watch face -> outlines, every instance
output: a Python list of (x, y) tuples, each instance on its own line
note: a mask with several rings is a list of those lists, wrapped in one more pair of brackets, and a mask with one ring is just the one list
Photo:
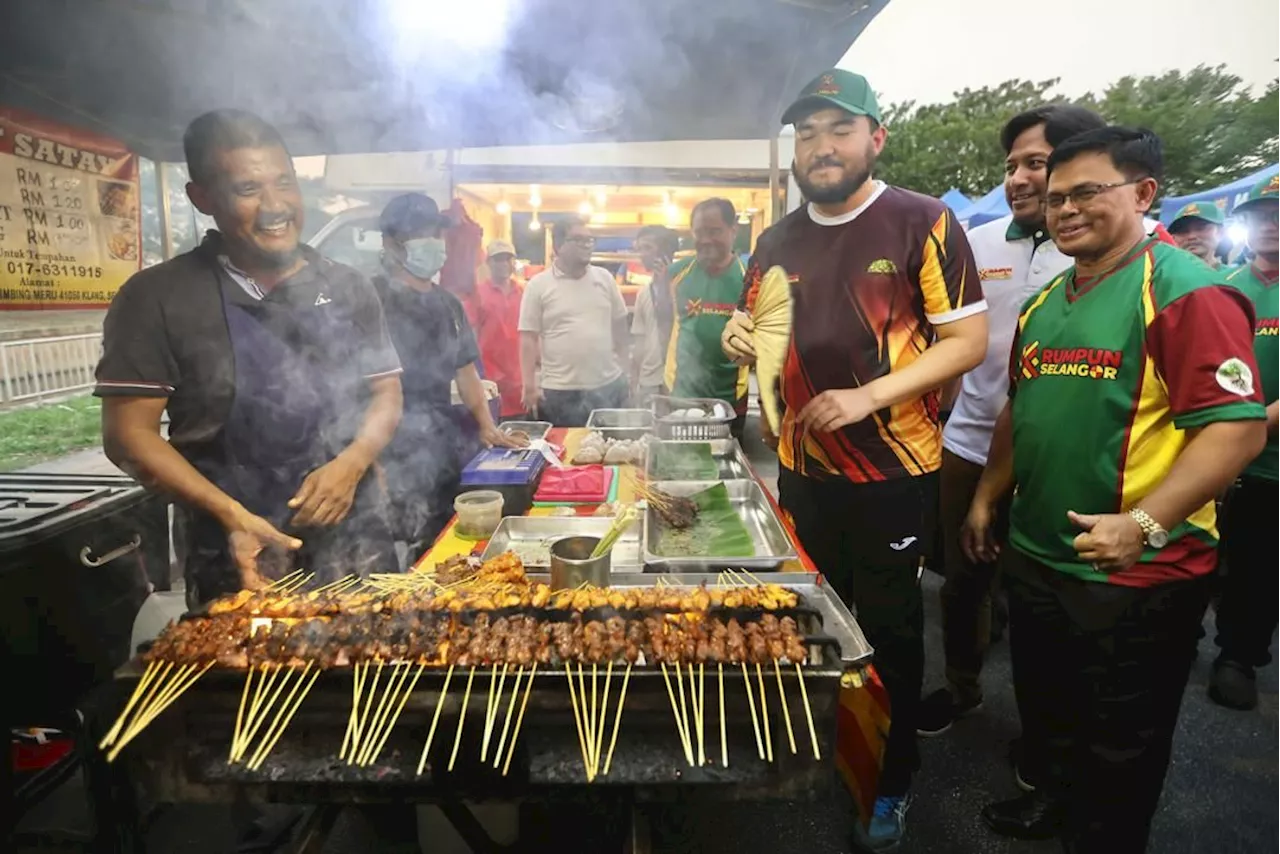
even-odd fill
[(1167, 531), (1161, 530), (1150, 533), (1147, 537), (1147, 542), (1150, 547), (1156, 549), (1162, 549), (1168, 544), (1169, 536)]

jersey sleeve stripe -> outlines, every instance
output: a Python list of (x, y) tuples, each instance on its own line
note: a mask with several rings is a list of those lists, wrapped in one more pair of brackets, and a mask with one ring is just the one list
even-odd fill
[(945, 273), (945, 242), (947, 227), (947, 218), (945, 210), (942, 216), (935, 222), (924, 243), (919, 278), (919, 285), (923, 298), (926, 316), (930, 314), (941, 315), (950, 312), (957, 306), (961, 305), (964, 285), (964, 273), (962, 269), (956, 300), (953, 301), (948, 289)]
[(926, 314), (926, 319), (935, 327), (949, 324), (980, 313), (986, 312), (989, 308), (985, 299), (968, 305), (962, 305), (957, 308), (941, 314)]

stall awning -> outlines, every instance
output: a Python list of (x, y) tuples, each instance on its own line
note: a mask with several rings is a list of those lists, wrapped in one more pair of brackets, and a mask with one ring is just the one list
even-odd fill
[(237, 106), (258, 112), (281, 128), (294, 154), (395, 151), (469, 146), (680, 139), (764, 138), (776, 133), (783, 108), (806, 81), (837, 62), (887, 0), (468, 0), (460, 3), (399, 0), (6, 0), (0, 23), (0, 89), (4, 103), (121, 139), (146, 157), (181, 160), (181, 134), (189, 119), (214, 107)]

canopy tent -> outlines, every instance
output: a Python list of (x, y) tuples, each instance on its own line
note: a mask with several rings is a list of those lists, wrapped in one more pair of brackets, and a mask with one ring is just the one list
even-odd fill
[(762, 139), (776, 135), (783, 110), (805, 82), (836, 63), (888, 0), (686, 0), (586, 3), (579, 0), (479, 0), (458, 4), (397, 0), (98, 0), (4, 0), (0, 14), (0, 84), (5, 104), (117, 138), (144, 156), (163, 161), (180, 160), (182, 130), (193, 117), (214, 107), (235, 106), (256, 111), (280, 128), (294, 155), (402, 151), (480, 146), (680, 139)]
[(1215, 205), (1226, 215), (1230, 215), (1236, 204), (1243, 200), (1254, 185), (1280, 172), (1280, 165), (1273, 164), (1254, 173), (1213, 189), (1178, 197), (1167, 197), (1161, 202), (1160, 219), (1165, 225), (1169, 225), (1176, 213), (1186, 205), (1195, 202)]
[(965, 228), (971, 228), (1002, 217), (1007, 215), (1011, 212), (1006, 199), (1004, 185), (1000, 184), (994, 188), (970, 206), (956, 212), (957, 218)]
[(972, 206), (973, 201), (967, 197), (958, 189), (953, 187), (941, 196), (941, 200), (954, 212), (964, 210)]

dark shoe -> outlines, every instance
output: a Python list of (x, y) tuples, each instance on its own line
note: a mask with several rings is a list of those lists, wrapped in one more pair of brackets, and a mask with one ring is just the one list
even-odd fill
[(949, 688), (941, 688), (922, 699), (917, 714), (917, 734), (922, 737), (932, 737), (940, 735), (949, 730), (955, 721), (980, 710), (983, 704), (981, 699), (971, 702), (957, 702)]
[(1015, 784), (1023, 791), (1029, 793), (1036, 791), (1037, 786), (1036, 779), (1028, 770), (1022, 747), (1022, 739), (1019, 737), (1012, 740), (1009, 745), (1009, 752), (1008, 756), (1012, 769)]
[(1209, 699), (1222, 706), (1237, 710), (1250, 710), (1256, 708), (1258, 701), (1258, 693), (1254, 668), (1236, 661), (1220, 658), (1214, 663), (1208, 691)]
[(910, 796), (885, 797), (876, 798), (873, 815), (867, 829), (863, 830), (860, 824), (855, 823), (854, 846), (856, 851), (872, 854), (882, 854), (895, 851), (899, 848), (905, 831), (905, 816), (911, 802)]
[(990, 804), (983, 808), (981, 815), (984, 822), (991, 830), (1002, 835), (1025, 840), (1042, 840), (1054, 838), (1060, 834), (1064, 823), (1063, 811), (1058, 803), (1040, 794), (1032, 793), (1010, 800)]

